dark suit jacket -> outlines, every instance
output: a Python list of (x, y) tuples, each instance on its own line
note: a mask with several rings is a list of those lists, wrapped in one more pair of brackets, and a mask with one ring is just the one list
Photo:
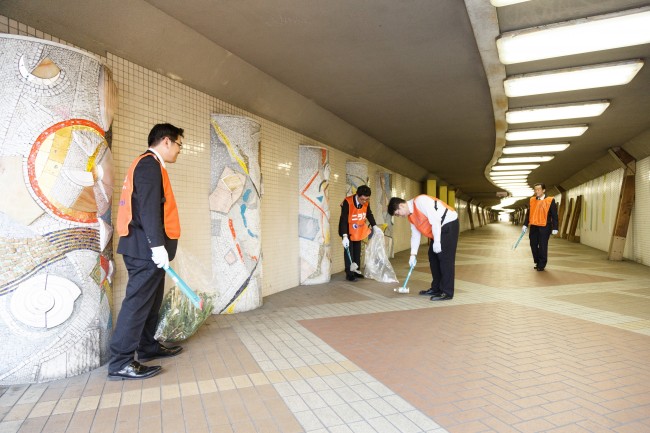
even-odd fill
[(132, 204), (132, 220), (129, 225), (129, 234), (119, 239), (117, 253), (145, 260), (152, 257), (151, 248), (164, 245), (168, 253), (170, 261), (174, 258), (177, 247), (177, 240), (168, 238), (164, 230), (164, 216), (163, 208), (165, 200), (163, 189), (161, 167), (152, 151), (146, 151), (155, 157), (144, 157), (137, 165), (134, 171), (133, 180), (134, 189), (131, 200)]

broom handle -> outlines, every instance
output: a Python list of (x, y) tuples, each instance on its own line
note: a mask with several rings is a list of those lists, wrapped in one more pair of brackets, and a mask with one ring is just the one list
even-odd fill
[(188, 298), (197, 309), (202, 310), (203, 305), (203, 301), (181, 278), (170, 266), (164, 268), (165, 271), (172, 279), (177, 285), (177, 286)]
[(354, 263), (351, 257), (351, 255), (349, 249), (350, 248), (345, 248), (345, 250), (347, 254), (350, 261), (350, 264)]
[(405, 282), (404, 283), (403, 288), (406, 288), (406, 285), (411, 275), (412, 271), (414, 267), (415, 266), (411, 266), (406, 278)]

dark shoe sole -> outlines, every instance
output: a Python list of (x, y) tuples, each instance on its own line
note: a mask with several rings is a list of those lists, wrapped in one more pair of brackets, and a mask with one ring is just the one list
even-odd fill
[(144, 357), (142, 358), (138, 357), (138, 361), (141, 362), (146, 362), (158, 359), (172, 358), (180, 354), (183, 350), (184, 349), (182, 349), (177, 352), (173, 354), (148, 357)]
[(148, 375), (144, 375), (139, 377), (131, 377), (116, 375), (111, 375), (111, 373), (108, 373), (107, 378), (110, 381), (131, 380), (142, 380), (150, 378), (157, 375), (158, 374), (162, 371), (162, 369), (158, 369), (158, 370)]
[(429, 290), (423, 290), (419, 292), (419, 295), (426, 296), (438, 296), (442, 295), (442, 292), (436, 292)]
[(431, 296), (430, 301), (443, 301), (452, 300), (453, 298), (453, 296)]

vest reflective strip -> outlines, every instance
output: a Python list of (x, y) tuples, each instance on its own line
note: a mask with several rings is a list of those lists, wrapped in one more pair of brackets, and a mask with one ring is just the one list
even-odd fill
[(124, 180), (118, 210), (116, 225), (117, 232), (121, 237), (129, 235), (129, 225), (132, 220), (132, 209), (133, 177), (136, 166), (142, 158), (150, 156), (155, 158), (159, 164), (161, 169), (164, 195), (165, 196), (163, 221), (166, 235), (171, 239), (179, 239), (180, 235), (180, 224), (177, 206), (167, 171), (152, 153), (146, 153), (135, 159), (131, 165)]
[(542, 226), (542, 227), (547, 225), (548, 211), (549, 213), (550, 206), (553, 200), (553, 197), (547, 197), (543, 200), (539, 200), (535, 197), (530, 198), (529, 225)]
[(360, 241), (366, 238), (370, 234), (371, 230), (366, 223), (366, 214), (368, 203), (362, 205), (361, 209), (357, 209), (354, 203), (354, 196), (349, 196), (344, 200), (348, 202), (348, 228), (350, 240), (355, 241)]

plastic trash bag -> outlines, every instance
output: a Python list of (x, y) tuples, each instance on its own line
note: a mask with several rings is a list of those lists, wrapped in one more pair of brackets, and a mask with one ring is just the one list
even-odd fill
[(195, 333), (199, 328), (211, 314), (214, 308), (214, 295), (206, 294), (205, 292), (197, 293), (199, 297), (203, 300), (203, 310), (197, 309), (187, 297), (176, 287), (172, 287), (164, 297), (159, 314), (159, 321), (154, 338), (161, 342), (176, 342), (185, 340)]
[(373, 227), (373, 236), (369, 239), (365, 249), (365, 266), (362, 274), (367, 278), (370, 278), (380, 282), (398, 282), (396, 275), (386, 253), (385, 244), (385, 237), (383, 232), (377, 227)]

